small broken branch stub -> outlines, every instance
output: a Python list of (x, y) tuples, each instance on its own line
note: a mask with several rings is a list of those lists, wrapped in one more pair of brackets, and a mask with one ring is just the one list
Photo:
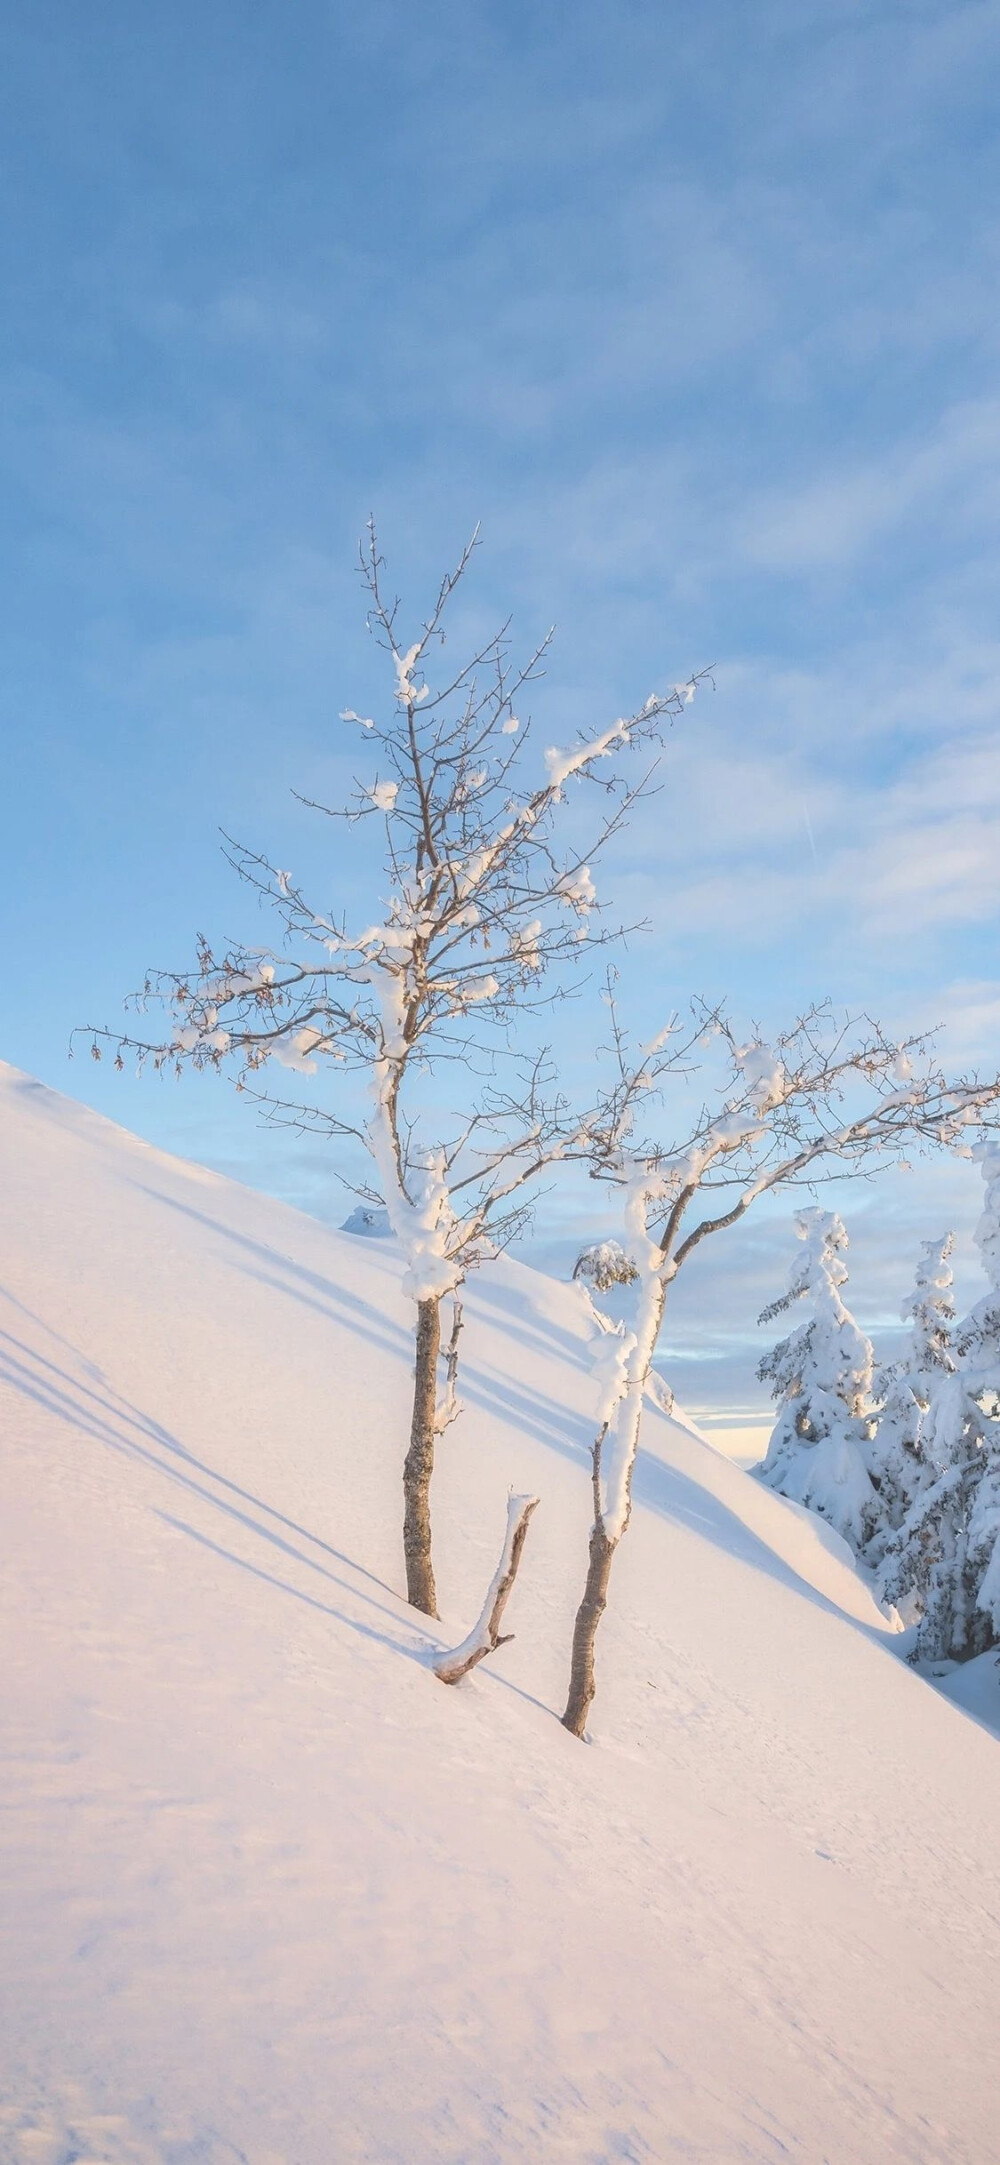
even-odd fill
[(485, 1657), (513, 1638), (513, 1634), (501, 1634), (499, 1626), (516, 1577), (530, 1521), (539, 1501), (538, 1497), (511, 1495), (508, 1500), (507, 1527), (501, 1556), (487, 1592), (479, 1619), (467, 1638), (456, 1648), (438, 1658), (433, 1665), (435, 1675), (444, 1683), (455, 1684)]

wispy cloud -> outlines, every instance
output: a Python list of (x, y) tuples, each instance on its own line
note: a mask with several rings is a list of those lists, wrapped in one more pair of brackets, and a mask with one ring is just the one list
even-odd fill
[(797, 573), (860, 563), (907, 526), (916, 529), (922, 544), (932, 535), (940, 549), (943, 527), (965, 537), (984, 529), (995, 536), (1000, 528), (996, 489), (1000, 474), (1000, 401), (990, 399), (963, 404), (946, 412), (927, 435), (880, 452), (862, 463), (837, 464), (801, 487), (762, 498), (743, 507), (737, 526), (738, 544), (750, 559), (775, 570)]
[[(380, 868), (310, 835), (288, 786), (335, 796), (346, 771), (338, 711), (372, 712), (381, 687), (350, 567), (356, 533), (374, 508), (406, 608), (415, 615), (479, 516), (487, 542), (455, 624), (455, 641), (513, 612), (525, 646), (557, 619), (558, 639), (533, 703), (547, 742), (709, 662), (719, 671), (668, 747), (659, 796), (612, 868), (624, 914), (652, 921), (625, 963), (624, 989), (642, 1013), (698, 989), (729, 991), (739, 1011), (779, 1017), (816, 991), (917, 1022), (945, 1017), (954, 1058), (1000, 1058), (996, 933), (1000, 909), (997, 350), (999, 0), (728, 0), (699, 11), (584, 0), (570, 11), (372, 0), (364, 9), (310, 9), (307, 38), (266, 9), (238, 42), (209, 10), (194, 70), (182, 17), (155, 9), (137, 41), (122, 10), (63, 12), (56, 44), (27, 13), (9, 37), (3, 85), (8, 223), (0, 444), (5, 463), (7, 1052), (164, 1135), (175, 1118), (164, 1093), (122, 1096), (63, 1064), (66, 1032), (85, 996), (110, 1010), (149, 960), (184, 955), (195, 924), (241, 929), (214, 851), (219, 820), (280, 843), (282, 863), (312, 858), (336, 894), (380, 886)], [(783, 1268), (778, 1231), (713, 1263), (715, 1292), (677, 1317), (695, 1354), (741, 1332)], [(200, 1096), (185, 1147), (231, 1157), (276, 1185), (279, 1161), (220, 1099)], [(867, 1225), (891, 1278), (925, 1208), (937, 1225), (938, 1177), (924, 1171)], [(582, 1006), (559, 1035), (569, 1081), (594, 1051)], [(288, 1176), (296, 1198), (329, 1208), (323, 1166), (300, 1158)]]

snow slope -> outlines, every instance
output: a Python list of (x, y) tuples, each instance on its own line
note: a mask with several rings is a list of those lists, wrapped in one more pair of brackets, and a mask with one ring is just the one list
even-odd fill
[[(470, 2161), (807, 2160), (835, 2165), (996, 2159), (999, 1814), (997, 1741), (907, 1671), (836, 1537), (752, 1482), (683, 1424), (649, 1410), (634, 1513), (602, 1632), (593, 1743), (579, 1746), (557, 1724), (588, 1527), (587, 1443), (593, 1399), (582, 1297), (508, 1260), (472, 1290), (463, 1388), (469, 1411), (442, 1442), (434, 1489), (443, 1626), (429, 1628), (400, 1602), (399, 1461), (407, 1408), (408, 1320), (392, 1244), (343, 1235), (146, 1145), (6, 1068), (0, 1071), (4, 1638), (0, 2157), (17, 2165), (440, 2165)], [(427, 1647), (457, 1641), (474, 1617), (500, 1545), (509, 1483), (542, 1495), (508, 1616), (517, 1639), (454, 1691), (427, 1673)]]

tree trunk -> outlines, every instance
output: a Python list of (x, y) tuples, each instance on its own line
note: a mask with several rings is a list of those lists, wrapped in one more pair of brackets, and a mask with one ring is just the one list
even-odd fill
[(404, 1465), (404, 1545), (408, 1603), (433, 1619), (437, 1617), (436, 1593), (431, 1554), (430, 1486), (433, 1467), (437, 1395), (437, 1366), (441, 1334), (439, 1296), (418, 1302), (413, 1405), (410, 1442)]
[(445, 1683), (455, 1684), (485, 1657), (510, 1640), (512, 1634), (501, 1635), (500, 1627), (505, 1607), (516, 1577), (530, 1521), (539, 1501), (537, 1497), (511, 1496), (509, 1500), (506, 1535), (500, 1559), (487, 1593), (481, 1614), (472, 1631), (461, 1645), (439, 1658), (434, 1665), (435, 1674)]
[(569, 1695), (562, 1723), (578, 1739), (584, 1736), (588, 1712), (595, 1693), (594, 1650), (597, 1629), (606, 1604), (611, 1567), (617, 1543), (610, 1540), (599, 1520), (595, 1520), (590, 1537), (588, 1573), (584, 1595), (577, 1613), (574, 1631)]

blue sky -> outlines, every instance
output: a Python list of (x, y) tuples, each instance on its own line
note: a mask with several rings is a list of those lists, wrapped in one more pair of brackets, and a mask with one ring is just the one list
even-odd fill
[[(1000, 6), (992, 0), (776, 0), (762, 5), (448, 0), (131, 6), (39, 3), (7, 14), (2, 36), (2, 447), (5, 1056), (159, 1140), (336, 1217), (341, 1201), (321, 1157), (258, 1133), (245, 1109), (212, 1082), (142, 1086), (65, 1058), (73, 1023), (113, 1017), (150, 962), (185, 960), (193, 933), (249, 930), (216, 844), (220, 824), (293, 864), (314, 845), (288, 791), (333, 788), (345, 769), (338, 710), (378, 695), (352, 560), (370, 509), (413, 617), (477, 519), (485, 537), (464, 609), (470, 630), (512, 612), (525, 645), (555, 620), (558, 635), (534, 711), (545, 731), (613, 718), (658, 683), (715, 663), (716, 683), (674, 738), (662, 793), (619, 858), (617, 886), (651, 921), (625, 968), (640, 1025), (692, 989), (775, 1024), (817, 992), (870, 1006), (901, 1027), (944, 1021), (953, 1061), (1000, 1059), (1000, 763), (998, 270)], [(737, 1241), (678, 1306), (677, 1340), (712, 1396), (746, 1397), (746, 1338), (788, 1255), (787, 1223)], [(870, 1321), (892, 1315), (918, 1237), (976, 1219), (975, 1175), (951, 1166), (860, 1197), (854, 1213), (857, 1303)]]

